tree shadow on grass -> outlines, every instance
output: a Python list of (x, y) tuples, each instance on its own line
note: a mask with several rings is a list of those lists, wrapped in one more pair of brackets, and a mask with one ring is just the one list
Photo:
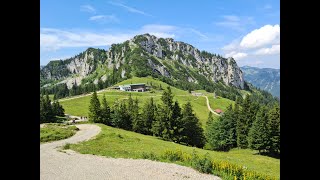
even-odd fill
[(264, 152), (260, 152), (260, 155), (259, 152), (255, 152), (257, 153), (254, 153), (254, 155), (259, 155), (266, 156), (278, 159), (280, 159), (280, 153), (276, 153)]

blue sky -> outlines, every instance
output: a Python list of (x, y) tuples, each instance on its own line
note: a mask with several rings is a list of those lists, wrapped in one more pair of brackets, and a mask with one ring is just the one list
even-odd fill
[(198, 1), (192, 0), (162, 0), (160, 1), (150, 0), (70, 0), (66, 1), (58, 0), (40, 0), (40, 64), (45, 65), (51, 60), (71, 57), (85, 50), (89, 47), (94, 47), (108, 49), (112, 43), (120, 43), (133, 37), (138, 34), (148, 33), (153, 34), (159, 37), (170, 37), (178, 41), (182, 41), (191, 44), (200, 50), (205, 50), (214, 53), (218, 53), (225, 57), (233, 57), (240, 66), (248, 65), (258, 67), (263, 67), (280, 68), (280, 15), (279, 0), (274, 1), (260, 0), (204, 0)]

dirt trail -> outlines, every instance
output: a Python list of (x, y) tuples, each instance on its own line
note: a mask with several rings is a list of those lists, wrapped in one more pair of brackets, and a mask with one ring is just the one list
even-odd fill
[(173, 164), (152, 161), (148, 160), (126, 159), (118, 158), (120, 159), (108, 158), (94, 155), (84, 154), (80, 154), (70, 150), (63, 152), (58, 151), (60, 146), (62, 146), (68, 143), (76, 143), (88, 140), (96, 136), (101, 130), (99, 126), (87, 124), (79, 124), (81, 125), (76, 125), (80, 130), (73, 136), (67, 139), (48, 143), (40, 144), (40, 179), (45, 180), (65, 180), (88, 180), (112, 179), (116, 180), (125, 179), (141, 180), (139, 179), (154, 180), (170, 180), (183, 179), (198, 180), (205, 179), (216, 180), (221, 178), (212, 175), (202, 174), (191, 168)]

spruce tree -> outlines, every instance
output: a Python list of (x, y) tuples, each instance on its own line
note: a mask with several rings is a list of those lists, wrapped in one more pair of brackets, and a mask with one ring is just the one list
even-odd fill
[(268, 146), (268, 150), (272, 155), (279, 154), (280, 154), (280, 108), (279, 104), (275, 104), (273, 108), (269, 111), (268, 116), (268, 120), (267, 125), (269, 142)]
[(94, 91), (91, 97), (89, 108), (89, 114), (88, 112), (89, 121), (91, 121), (97, 123), (101, 122), (101, 115), (100, 102), (97, 96), (97, 94), (95, 90)]
[(181, 109), (179, 105), (178, 101), (175, 101), (174, 106), (173, 104), (172, 114), (170, 120), (170, 139), (176, 142), (180, 142), (183, 139), (182, 134), (184, 123), (181, 117), (182, 116), (181, 111)]
[(247, 140), (250, 127), (251, 129), (252, 124), (255, 119), (256, 113), (257, 112), (259, 107), (258, 106), (256, 103), (252, 103), (249, 95), (247, 95), (242, 103), (241, 110), (238, 116), (237, 123), (236, 133), (237, 135), (237, 143), (238, 147), (243, 148), (247, 148), (248, 146), (248, 142)]
[(157, 108), (154, 102), (152, 96), (149, 101), (145, 103), (142, 110), (141, 119), (143, 123), (143, 127), (141, 129), (141, 133), (149, 135), (153, 133), (152, 132), (151, 130), (153, 121), (155, 121), (155, 117), (157, 109), (155, 108)]
[(55, 116), (64, 116), (64, 107), (63, 109), (62, 105), (60, 105), (58, 101), (54, 101), (52, 104), (52, 109)]
[(134, 101), (133, 105), (132, 120), (132, 130), (139, 133), (144, 133), (144, 122), (141, 117), (139, 111), (139, 105), (137, 97)]
[(153, 124), (152, 131), (154, 135), (159, 136), (166, 140), (172, 140), (172, 131), (171, 122), (173, 106), (173, 97), (170, 86), (168, 86), (166, 90), (164, 90), (161, 98), (162, 102), (161, 107), (160, 105), (157, 111), (157, 117), (154, 122)]
[(202, 148), (204, 146), (205, 142), (205, 138), (203, 132), (203, 130), (199, 121), (199, 120), (193, 112), (192, 107), (190, 102), (187, 102), (184, 106), (182, 111), (182, 115), (183, 129), (181, 133), (183, 138), (182, 139), (181, 141), (186, 143), (186, 144)]
[(162, 104), (159, 104), (156, 111), (155, 112), (155, 119), (152, 123), (152, 126), (151, 131), (154, 136), (163, 137), (163, 132), (165, 128), (165, 126), (166, 120), (168, 116), (165, 111)]
[(118, 102), (120, 101), (116, 101), (113, 106), (113, 112), (112, 125), (116, 127), (128, 130), (131, 130), (132, 128), (132, 123), (130, 118), (129, 118), (127, 106), (125, 102), (124, 101)]
[(236, 122), (233, 110), (231, 105), (230, 105), (222, 116), (221, 116), (216, 120), (212, 122), (207, 124), (206, 133), (207, 140), (212, 149), (217, 150), (227, 151), (234, 147), (236, 147)]
[(105, 95), (103, 95), (101, 111), (101, 121), (102, 123), (107, 125), (111, 125), (111, 117), (110, 112), (111, 114), (110, 108), (106, 100)]
[(268, 134), (267, 124), (268, 120), (268, 112), (265, 106), (264, 106), (262, 107), (261, 107), (256, 116), (256, 119), (253, 124), (249, 132), (248, 139), (249, 148), (256, 150), (258, 150), (260, 155), (260, 153), (261, 151), (265, 151), (267, 149), (268, 141), (269, 141)]

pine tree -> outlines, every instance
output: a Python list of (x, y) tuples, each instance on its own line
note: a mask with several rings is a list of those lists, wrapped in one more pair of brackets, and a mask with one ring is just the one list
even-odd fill
[(178, 101), (175, 101), (174, 106), (173, 104), (172, 114), (170, 120), (170, 139), (174, 141), (179, 143), (183, 138), (183, 134), (182, 133), (184, 124), (182, 118), (181, 109), (179, 105)]
[(173, 97), (170, 86), (168, 86), (166, 90), (164, 90), (161, 99), (162, 101), (162, 105), (158, 108), (156, 118), (153, 124), (152, 131), (154, 135), (159, 136), (166, 140), (171, 140), (172, 136), (172, 131), (171, 122), (173, 106)]
[(199, 120), (193, 112), (192, 107), (190, 102), (187, 102), (184, 106), (182, 111), (182, 115), (183, 129), (181, 133), (183, 137), (181, 141), (186, 143), (189, 145), (196, 146), (201, 148), (204, 146), (205, 142), (205, 138), (203, 132), (203, 130), (199, 121)]
[(89, 108), (89, 114), (88, 112), (89, 120), (96, 123), (102, 122), (101, 121), (101, 115), (100, 102), (97, 96), (97, 94), (95, 90), (94, 91), (91, 97)]
[(101, 111), (101, 121), (102, 123), (107, 125), (111, 125), (111, 116), (110, 112), (111, 114), (110, 108), (106, 100), (105, 95), (103, 95)]
[(236, 121), (233, 110), (231, 105), (230, 105), (222, 116), (221, 116), (216, 120), (212, 122), (207, 124), (206, 133), (207, 140), (212, 149), (217, 150), (227, 151), (234, 147), (236, 147)]
[(54, 111), (52, 107), (51, 100), (50, 101), (49, 97), (47, 93), (45, 97), (44, 98), (42, 94), (40, 97), (40, 123), (42, 123), (55, 122), (56, 120), (55, 116), (56, 116)]
[(248, 146), (248, 142), (247, 140), (249, 131), (255, 118), (259, 107), (256, 103), (252, 103), (249, 95), (247, 95), (242, 103), (241, 111), (240, 112), (238, 116), (237, 123), (236, 133), (237, 135), (237, 143), (238, 147), (243, 148), (247, 148)]
[(125, 101), (119, 102), (118, 101), (114, 103), (113, 108), (113, 113), (112, 124), (113, 126), (128, 130), (131, 130), (132, 128), (132, 123), (130, 118), (129, 117), (127, 107)]
[(155, 121), (155, 115), (157, 108), (154, 102), (152, 96), (149, 101), (145, 103), (142, 110), (141, 119), (143, 123), (143, 127), (141, 129), (141, 133), (144, 134), (151, 135), (152, 133), (152, 131), (151, 130), (153, 121)]
[(152, 123), (152, 126), (151, 131), (154, 136), (163, 137), (163, 133), (165, 129), (166, 121), (168, 117), (168, 116), (165, 111), (162, 104), (159, 104), (155, 114), (155, 119)]
[(142, 120), (141, 115), (139, 112), (139, 103), (137, 97), (136, 98), (134, 101), (133, 105), (132, 120), (132, 130), (139, 133), (144, 133), (145, 131), (144, 120)]
[(52, 104), (53, 115), (54, 114), (56, 116), (64, 116), (64, 111), (65, 111), (63, 107), (62, 108), (62, 104), (61, 106), (58, 101), (54, 101)]
[(268, 146), (268, 150), (272, 155), (279, 154), (280, 154), (280, 108), (279, 104), (275, 104), (273, 108), (269, 111), (268, 116), (268, 120), (267, 125), (269, 142)]
[(248, 138), (249, 148), (256, 150), (258, 150), (260, 155), (261, 150), (262, 151), (264, 151), (267, 149), (268, 141), (269, 141), (268, 134), (267, 124), (268, 120), (268, 112), (266, 108), (265, 106), (261, 107), (257, 114), (256, 119), (253, 124), (249, 132)]

